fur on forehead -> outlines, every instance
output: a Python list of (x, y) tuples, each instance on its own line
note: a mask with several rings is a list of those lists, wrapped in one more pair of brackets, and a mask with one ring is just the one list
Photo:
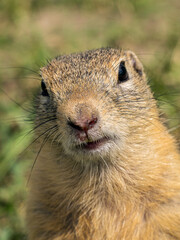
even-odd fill
[(143, 67), (141, 63), (135, 54), (131, 51), (124, 51), (120, 49), (106, 48), (101, 48), (99, 49), (91, 50), (83, 52), (66, 55), (59, 56), (52, 60), (49, 64), (44, 67), (40, 69), (40, 73), (43, 79), (49, 86), (52, 90), (54, 83), (60, 83), (67, 80), (69, 78), (82, 80), (85, 76), (96, 75), (101, 75), (107, 74), (107, 69), (117, 68), (121, 60), (125, 61), (128, 60), (128, 62), (135, 71), (142, 77), (143, 71)]

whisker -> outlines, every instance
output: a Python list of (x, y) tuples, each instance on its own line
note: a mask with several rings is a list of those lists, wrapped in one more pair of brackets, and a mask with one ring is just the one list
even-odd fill
[(0, 69), (21, 69), (26, 70), (33, 73), (37, 75), (39, 75), (39, 72), (37, 72), (34, 70), (27, 67), (21, 66), (14, 66), (16, 67), (12, 66), (8, 66), (10, 67), (0, 67)]
[(36, 138), (25, 148), (21, 154), (21, 155), (34, 143), (41, 137), (49, 131), (58, 126), (56, 125), (48, 129), (44, 132), (42, 133)]
[[(30, 171), (30, 172), (27, 182), (26, 186), (27, 185), (28, 186), (30, 179), (32, 175), (32, 172), (39, 156), (39, 155), (41, 152), (44, 146), (48, 140), (50, 136), (51, 137), (53, 135), (56, 130), (55, 128), (55, 131), (51, 132), (51, 133), (46, 135), (43, 141), (37, 154), (34, 161)], [(57, 125), (55, 126), (52, 128), (57, 127)], [(52, 129), (48, 129), (49, 131)]]
[(20, 104), (13, 99), (1, 88), (0, 89), (12, 102), (13, 102), (22, 109), (27, 112), (32, 113), (30, 110), (25, 108)]
[(24, 136), (26, 136), (38, 128), (44, 124), (45, 124), (52, 121), (58, 119), (55, 117), (53, 118), (48, 118), (50, 119), (45, 118), (48, 119), (44, 122), (41, 122), (41, 123), (37, 125), (32, 129)]

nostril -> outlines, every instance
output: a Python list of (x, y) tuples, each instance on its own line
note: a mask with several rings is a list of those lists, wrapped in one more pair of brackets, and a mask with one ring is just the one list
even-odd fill
[(75, 129), (82, 131), (83, 130), (82, 127), (76, 124), (69, 120), (68, 123), (68, 125)]
[(93, 128), (95, 124), (96, 124), (98, 120), (97, 117), (94, 117), (92, 118), (90, 120), (88, 119), (79, 119), (75, 122), (74, 122), (70, 120), (67, 121), (69, 122), (67, 122), (69, 126), (70, 126), (74, 129), (81, 131), (87, 132), (89, 129)]
[(89, 128), (92, 128), (97, 122), (97, 118), (96, 117), (92, 119), (88, 124)]

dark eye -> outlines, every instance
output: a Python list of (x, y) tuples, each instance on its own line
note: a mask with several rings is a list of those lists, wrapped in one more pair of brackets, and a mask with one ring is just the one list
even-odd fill
[(129, 79), (127, 71), (125, 66), (125, 62), (123, 61), (122, 61), (119, 66), (118, 77), (118, 83), (124, 82), (128, 80)]
[(48, 92), (46, 88), (46, 86), (43, 80), (42, 79), (41, 84), (42, 94), (41, 92), (42, 96), (49, 96)]

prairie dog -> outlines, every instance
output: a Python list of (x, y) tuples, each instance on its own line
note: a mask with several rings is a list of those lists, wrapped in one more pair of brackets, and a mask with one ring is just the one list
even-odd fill
[(109, 48), (104, 48), (85, 52), (58, 57), (54, 59), (41, 69), (42, 81), (41, 85), (42, 91), (36, 102), (35, 132), (39, 143), (38, 147), (39, 155), (32, 173), (29, 196), (27, 204), (27, 224), (29, 240), (167, 240), (180, 239), (180, 156), (175, 141), (161, 122), (155, 100), (148, 85), (142, 64), (133, 52)]

